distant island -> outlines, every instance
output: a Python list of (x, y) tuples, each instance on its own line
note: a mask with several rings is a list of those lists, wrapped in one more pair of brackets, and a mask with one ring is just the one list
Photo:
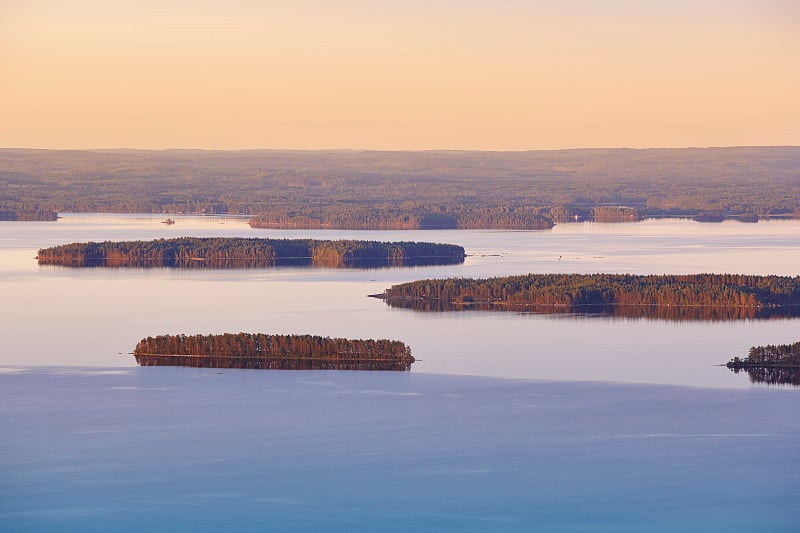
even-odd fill
[(680, 320), (722, 320), (784, 316), (800, 316), (800, 277), (717, 274), (673, 275), (577, 274), (529, 274), (525, 275), (482, 279), (451, 278), (421, 280), (392, 286), (383, 293), (371, 296), (383, 299), (390, 306), (423, 311), (490, 310), (543, 313), (583, 313), (627, 317), (641, 317)]
[(749, 375), (751, 382), (773, 384), (790, 384), (800, 386), (800, 341), (792, 344), (757, 346), (751, 347), (747, 356), (743, 358), (736, 356), (725, 365), (736, 373), (746, 371)]
[[(10, 206), (5, 208), (0, 207), (0, 221), (22, 221), (26, 222), (35, 221), (55, 221), (59, 218), (56, 211), (48, 209), (27, 209), (23, 207)], [(0, 199), (0, 206), (2, 202)]]
[(355, 267), (372, 268), (396, 266), (443, 265), (464, 263), (465, 249), (458, 245), (411, 242), (388, 242), (345, 240), (229, 238), (222, 237), (206, 238), (184, 237), (149, 241), (95, 242), (66, 244), (38, 250), (37, 260), (40, 265), (55, 265), (73, 267), (145, 267), (206, 268), (256, 268), (285, 265), (331, 267)]
[(456, 229), (494, 229), (539, 230), (551, 229), (555, 224), (546, 209), (525, 207), (503, 208), (460, 207), (456, 209), (449, 208), (433, 211), (430, 206), (379, 209), (336, 206), (330, 206), (322, 208), (308, 208), (297, 210), (274, 209), (250, 218), (249, 225), (254, 228), (296, 229), (411, 230)]
[(391, 340), (356, 340), (306, 335), (269, 335), (261, 333), (227, 333), (215, 335), (165, 335), (143, 338), (135, 347), (133, 354), (139, 366), (178, 366), (212, 368), (278, 369), (290, 370), (323, 369), (350, 370), (376, 370), (409, 371), (414, 359), (409, 348), (402, 342)]
[(253, 228), (360, 229), (548, 229), (554, 224), (580, 221), (631, 222), (651, 217), (684, 217), (706, 222), (729, 220), (753, 222), (766, 218), (800, 218), (800, 146), (660, 149), (588, 149), (505, 152), (471, 151), (245, 150), (241, 151), (172, 150), (41, 150), (0, 148), (0, 219), (53, 220), (56, 212), (192, 214), (250, 215)]

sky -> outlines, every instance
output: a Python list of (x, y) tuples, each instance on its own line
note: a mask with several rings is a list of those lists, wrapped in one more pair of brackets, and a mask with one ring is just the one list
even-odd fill
[(426, 149), (518, 150), (593, 147), (665, 147), (763, 145), (800, 145), (800, 2), (789, 0), (558, 1), (474, 0), (263, 0), (0, 0), (0, 147), (62, 148), (351, 149), (421, 150)]

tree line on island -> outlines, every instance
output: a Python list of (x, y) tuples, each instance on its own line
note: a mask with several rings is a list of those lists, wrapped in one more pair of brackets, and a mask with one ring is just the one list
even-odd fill
[(722, 320), (784, 316), (800, 316), (800, 277), (717, 274), (671, 275), (588, 274), (530, 274), (525, 275), (479, 279), (457, 278), (421, 280), (392, 286), (374, 297), (383, 298), (388, 305), (421, 311), (486, 310), (545, 313), (583, 313), (627, 317), (640, 317), (679, 320)]
[(790, 344), (755, 346), (751, 347), (746, 358), (735, 357), (726, 365), (730, 368), (744, 368), (749, 366), (800, 367), (800, 342)]
[(755, 346), (751, 347), (746, 357), (742, 358), (736, 356), (725, 365), (737, 374), (742, 371), (747, 372), (751, 382), (755, 383), (800, 385), (800, 341), (790, 344)]
[(351, 240), (277, 239), (215, 237), (211, 238), (184, 237), (147, 241), (109, 241), (65, 244), (39, 250), (37, 258), (40, 265), (54, 265), (74, 267), (102, 266), (109, 267), (164, 267), (251, 268), (284, 265), (335, 267), (347, 266), (371, 268), (395, 266), (442, 265), (463, 263), (465, 256), (464, 248), (458, 245), (417, 242), (386, 242)]
[(180, 366), (218, 368), (283, 369), (390, 370), (407, 372), (414, 361), (410, 348), (400, 341), (383, 339), (373, 340), (334, 338), (311, 335), (277, 335), (241, 332), (234, 334), (161, 335), (142, 339), (135, 347), (133, 354), (139, 366)]
[(263, 211), (249, 220), (249, 225), (254, 228), (299, 229), (410, 230), (453, 229), (497, 229), (540, 230), (553, 228), (554, 223), (547, 209), (526, 206), (506, 207), (471, 206), (436, 206), (415, 203), (411, 205), (367, 207), (349, 204), (314, 206), (295, 208), (279, 207)]

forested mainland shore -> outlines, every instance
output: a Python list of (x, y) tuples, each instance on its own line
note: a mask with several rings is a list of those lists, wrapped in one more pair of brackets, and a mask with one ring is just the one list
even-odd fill
[(542, 313), (581, 313), (635, 318), (639, 317), (678, 320), (722, 320), (800, 316), (800, 277), (717, 274), (671, 275), (588, 274), (530, 274), (525, 275), (480, 279), (458, 278), (421, 280), (395, 285), (374, 296), (383, 299), (389, 306), (427, 312), (463, 310), (485, 310)]
[(183, 237), (148, 241), (115, 241), (72, 243), (38, 250), (37, 260), (40, 265), (54, 265), (72, 267), (133, 267), (218, 268), (256, 268), (287, 265), (298, 266), (375, 268), (397, 266), (444, 265), (464, 263), (465, 249), (458, 245), (417, 242), (389, 242), (346, 240), (235, 238), (219, 237), (207, 238)]
[(335, 338), (307, 335), (273, 335), (241, 332), (236, 334), (161, 335), (142, 339), (135, 347), (133, 354), (139, 366), (179, 366), (213, 368), (277, 369), (294, 370), (321, 369), (352, 370), (379, 370), (408, 371), (414, 360), (410, 350), (403, 342), (392, 340), (371, 340)]
[(725, 365), (737, 374), (742, 371), (747, 372), (751, 382), (755, 383), (800, 385), (800, 341), (790, 344), (755, 346), (751, 347), (746, 357), (742, 358), (736, 356)]
[(753, 223), (763, 218), (800, 218), (800, 147), (732, 147), (728, 148), (635, 149), (590, 149), (505, 152), (459, 151), (301, 151), (267, 150), (221, 151), (187, 150), (62, 150), (0, 149), (0, 220), (54, 220), (57, 212), (70, 212), (250, 215), (250, 225), (257, 228), (418, 229), (548, 229), (554, 224), (588, 220), (603, 222), (629, 222), (651, 217), (692, 217), (705, 223), (730, 219)]

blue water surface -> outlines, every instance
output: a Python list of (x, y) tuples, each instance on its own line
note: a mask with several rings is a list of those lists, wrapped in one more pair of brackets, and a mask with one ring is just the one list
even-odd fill
[(800, 530), (800, 394), (795, 390), (697, 388), (627, 384), (550, 382), (411, 373), (320, 371), (298, 372), (165, 368), (5, 368), (0, 377), (0, 531), (448, 531), (735, 532)]

